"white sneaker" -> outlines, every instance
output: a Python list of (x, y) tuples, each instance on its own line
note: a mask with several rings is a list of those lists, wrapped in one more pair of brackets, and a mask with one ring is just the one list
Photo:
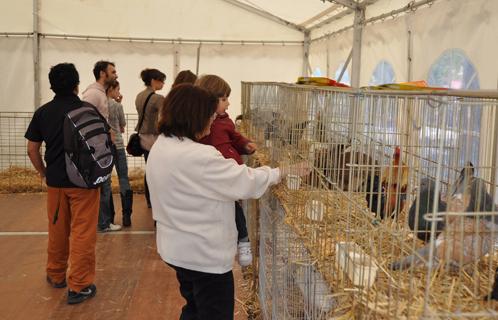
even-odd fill
[(107, 231), (118, 231), (122, 229), (122, 226), (117, 224), (110, 223), (108, 228), (106, 229), (110, 229)]
[(245, 267), (249, 266), (252, 262), (252, 254), (251, 249), (250, 242), (246, 241), (247, 242), (239, 242), (238, 247), (238, 260), (241, 267)]
[(110, 223), (108, 227), (104, 229), (99, 229), (98, 232), (107, 232), (118, 231), (122, 229), (122, 226), (120, 225)]

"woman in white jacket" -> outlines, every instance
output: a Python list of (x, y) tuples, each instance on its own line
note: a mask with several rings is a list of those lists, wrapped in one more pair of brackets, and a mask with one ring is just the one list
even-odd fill
[[(216, 115), (217, 99), (201, 88), (186, 84), (182, 84), (172, 89), (166, 98), (160, 113), (158, 127), (160, 134), (150, 152), (146, 169), (150, 191), (153, 215), (157, 223), (157, 248), (162, 259), (176, 270), (182, 296), (187, 300), (180, 319), (233, 319), (234, 303), (234, 285), (232, 266), (236, 252), (237, 234), (234, 216), (235, 212), (234, 201), (240, 199), (258, 198), (266, 191), (268, 187), (279, 182), (283, 174), (289, 170), (268, 167), (250, 168), (244, 165), (238, 165), (233, 159), (226, 159), (214, 147), (197, 143), (201, 138), (209, 134), (211, 124)], [(308, 170), (301, 167), (304, 176)]]

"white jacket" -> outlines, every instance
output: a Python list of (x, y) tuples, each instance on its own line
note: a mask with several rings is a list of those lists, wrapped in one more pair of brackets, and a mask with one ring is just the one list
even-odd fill
[(221, 274), (231, 270), (237, 246), (237, 232), (235, 222), (235, 211), (234, 202), (239, 199), (260, 198), (270, 185), (278, 183), (280, 179), (279, 169), (272, 169), (268, 167), (250, 168), (244, 165), (239, 165), (232, 159), (226, 159), (214, 147), (197, 143), (187, 138), (181, 139), (160, 135), (150, 152), (146, 168), (147, 180), (150, 192), (153, 216), (157, 223), (157, 245), (158, 251), (163, 260), (173, 265), (195, 271)]

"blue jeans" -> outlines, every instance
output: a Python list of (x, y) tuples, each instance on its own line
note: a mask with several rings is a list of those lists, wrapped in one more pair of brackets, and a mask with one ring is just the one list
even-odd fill
[[(128, 174), (127, 160), (126, 156), (125, 149), (116, 149), (116, 156), (115, 167), (117, 172), (120, 190), (120, 194), (122, 210), (124, 216), (130, 217), (132, 212), (132, 201), (133, 195), (129, 181)], [(111, 191), (108, 204), (110, 204), (109, 212), (109, 218), (107, 221), (107, 216), (104, 217), (104, 212), (102, 215), (103, 217), (102, 224), (107, 223), (114, 223), (115, 212), (112, 193), (112, 189)], [(99, 223), (99, 229), (101, 226), (99, 221)]]
[(119, 181), (120, 193), (125, 195), (126, 191), (131, 190), (131, 188), (129, 182), (128, 172), (127, 161), (125, 150), (126, 149), (117, 149), (116, 156), (117, 159), (115, 165)]

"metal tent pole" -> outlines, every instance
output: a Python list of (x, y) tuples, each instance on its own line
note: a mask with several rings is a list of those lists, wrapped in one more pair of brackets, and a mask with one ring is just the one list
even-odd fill
[(353, 88), (359, 88), (360, 79), (361, 57), (362, 36), (363, 26), (365, 18), (365, 9), (361, 7), (357, 7), (355, 10), (354, 25), (353, 38), (352, 61), (352, 71), (351, 84)]
[(39, 8), (38, 4), (38, 0), (33, 0), (33, 60), (34, 82), (34, 109), (38, 108), (41, 104), (40, 87), (40, 65), (39, 67), (40, 58), (39, 37), (40, 39), (39, 28), (39, 23), (38, 12)]
[(311, 41), (310, 32), (306, 31), (304, 34), (303, 54), (303, 59), (302, 76), (308, 76), (311, 68), (310, 66), (309, 59), (310, 45)]

